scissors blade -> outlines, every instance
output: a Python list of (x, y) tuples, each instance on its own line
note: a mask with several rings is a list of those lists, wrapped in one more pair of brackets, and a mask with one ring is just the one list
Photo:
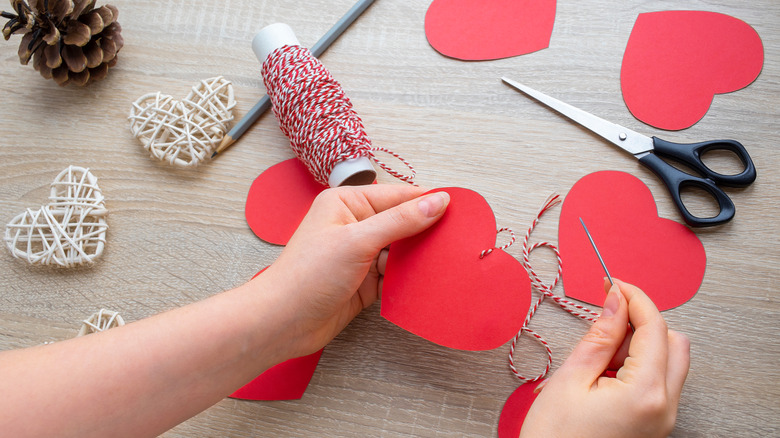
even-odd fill
[(649, 152), (654, 149), (653, 142), (651, 138), (591, 114), (505, 77), (501, 77), (504, 82), (556, 111), (583, 126), (624, 150), (636, 156)]

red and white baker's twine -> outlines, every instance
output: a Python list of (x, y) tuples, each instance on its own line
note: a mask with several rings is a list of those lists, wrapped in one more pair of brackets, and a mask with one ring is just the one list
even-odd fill
[(510, 241), (506, 244), (500, 247), (495, 247), (484, 250), (480, 252), (479, 258), (481, 259), (492, 252), (497, 249), (501, 249), (502, 250), (506, 249), (515, 243), (516, 239), (514, 232), (511, 228), (505, 227), (497, 230), (497, 234), (504, 232), (509, 232), (511, 236)]
[[(339, 84), (325, 67), (305, 48), (298, 46), (283, 46), (270, 54), (262, 65), (262, 73), (267, 92), (273, 104), (272, 108), (280, 123), (281, 130), (289, 137), (293, 151), (308, 168), (317, 181), (325, 185), (334, 166), (340, 162), (361, 157), (368, 157), (389, 174), (403, 181), (411, 183), (416, 173), (411, 164), (397, 154), (385, 148), (372, 146), (360, 118), (353, 109), (350, 101)], [(381, 152), (391, 155), (403, 163), (410, 171), (409, 176), (395, 171), (376, 157), (375, 152)]]
[[(593, 322), (597, 320), (600, 314), (581, 305), (556, 295), (552, 291), (558, 283), (562, 274), (562, 263), (558, 247), (549, 242), (538, 242), (529, 246), (530, 235), (544, 214), (553, 207), (562, 201), (560, 195), (554, 194), (548, 198), (537, 214), (532, 224), (528, 229), (523, 240), (523, 259), (522, 263), (528, 274), (533, 288), (540, 292), (539, 298), (531, 307), (521, 329), (511, 343), (509, 355), (509, 365), (514, 375), (525, 383), (541, 380), (548, 374), (552, 364), (552, 350), (543, 337), (528, 327), (533, 316), (545, 298), (549, 297), (564, 310), (581, 319)], [(535, 338), (545, 347), (548, 357), (546, 366), (543, 372), (532, 378), (524, 377), (517, 369), (514, 362), (514, 353), (516, 344), (524, 332)], [(529, 257), (531, 252), (539, 247), (548, 247), (556, 253), (558, 267), (556, 276), (550, 285), (545, 284), (536, 273), (530, 263)]]

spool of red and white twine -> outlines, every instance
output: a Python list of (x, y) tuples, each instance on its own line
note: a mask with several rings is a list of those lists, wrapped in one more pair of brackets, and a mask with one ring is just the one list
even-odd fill
[[(343, 89), (326, 68), (307, 49), (302, 47), (289, 26), (279, 23), (265, 27), (252, 40), (253, 51), (262, 63), (262, 73), (267, 92), (271, 100), (273, 111), (279, 121), (281, 130), (287, 135), (294, 153), (306, 166), (317, 181), (330, 186), (371, 184), (377, 175), (371, 161), (396, 178), (411, 183), (415, 175), (413, 167), (399, 155), (385, 148), (373, 147), (366, 133), (362, 121), (353, 108)], [(384, 152), (400, 160), (411, 171), (408, 176), (392, 169), (376, 157), (375, 152)]]

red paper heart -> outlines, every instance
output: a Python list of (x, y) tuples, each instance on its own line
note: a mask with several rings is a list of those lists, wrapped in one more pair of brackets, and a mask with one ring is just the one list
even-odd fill
[(517, 388), (506, 401), (501, 413), (498, 426), (498, 438), (515, 438), (519, 436), (525, 418), (528, 412), (538, 395), (533, 392), (541, 382), (523, 384)]
[[(306, 390), (321, 357), (323, 350), (321, 348), (318, 352), (305, 356), (288, 360), (270, 368), (229, 396), (232, 398), (251, 400), (289, 400), (300, 399)], [(256, 274), (253, 278), (259, 276), (267, 267)]]
[(707, 112), (715, 94), (732, 92), (747, 86), (757, 78), (762, 68), (764, 55), (761, 39), (754, 29), (743, 21), (724, 14), (702, 11), (665, 11), (640, 14), (635, 23), (624, 54), (621, 73), (621, 87), (626, 105), (634, 116), (643, 122), (662, 129), (677, 130), (689, 127), (699, 121)]
[(641, 288), (654, 302), (661, 311), (682, 305), (695, 295), (702, 282), (706, 265), (706, 255), (702, 243), (690, 229), (674, 221), (658, 217), (655, 201), (649, 189), (637, 178), (627, 173), (614, 171), (602, 171), (586, 175), (574, 185), (563, 202), (559, 225), (559, 246), (563, 269), (563, 282), (565, 295), (598, 306), (602, 305), (605, 297), (602, 285), (605, 274), (579, 220), (583, 218), (611, 275)]
[(300, 399), (306, 390), (321, 357), (323, 349), (315, 353), (283, 362), (267, 370), (241, 388), (229, 396), (232, 398), (251, 400), (291, 400)]
[(448, 347), (466, 350), (485, 350), (501, 346), (518, 332), (528, 311), (531, 296), (529, 279), (522, 265), (504, 250), (496, 250), (480, 259), (480, 252), (495, 245), (496, 235), (495, 217), (485, 199), (477, 193), (464, 188), (447, 188), (433, 191), (446, 190), (451, 196), (449, 207), (438, 223), (416, 236), (393, 243), (390, 248), (383, 284), (381, 311), (382, 316), (397, 325), (428, 340)]
[(474, 0), (434, 0), (427, 11), (425, 19), (425, 30), (428, 41), (434, 49), (446, 56), (466, 60), (488, 60), (504, 58), (534, 52), (548, 47), (555, 19), (556, 7), (556, 0), (494, 0), (489, 2)]
[(304, 165), (296, 157), (282, 162), (271, 167), (258, 176), (251, 186), (247, 198), (245, 209), (245, 215), (247, 222), (254, 233), (263, 240), (273, 244), (285, 245), (298, 227), (318, 194), (327, 188), (316, 181)]

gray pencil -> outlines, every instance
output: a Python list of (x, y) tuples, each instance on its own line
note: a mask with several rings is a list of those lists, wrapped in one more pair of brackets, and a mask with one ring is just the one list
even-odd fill
[[(311, 47), (310, 51), (315, 57), (319, 57), (368, 7), (376, 0), (358, 0), (356, 4), (322, 37)], [(223, 139), (218, 147), (211, 157), (213, 157), (227, 148), (240, 138), (249, 127), (253, 125), (256, 120), (271, 107), (270, 97), (266, 95), (257, 102), (250, 110), (228, 133)]]

